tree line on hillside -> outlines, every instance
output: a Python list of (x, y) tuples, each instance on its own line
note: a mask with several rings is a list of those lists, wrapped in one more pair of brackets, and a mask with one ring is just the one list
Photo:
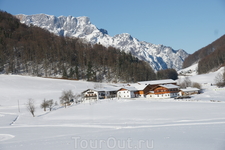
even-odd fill
[(224, 65), (225, 61), (225, 35), (224, 35), (212, 43), (205, 47), (197, 51), (191, 55), (190, 55), (185, 59), (183, 64), (183, 68), (185, 68), (193, 64), (198, 62), (198, 73), (201, 74), (206, 73), (213, 70), (214, 69), (216, 69)]
[[(8, 73), (17, 74), (25, 74), (37, 76), (51, 77), (55, 77), (60, 75), (64, 78), (75, 79), (84, 79), (90, 81), (102, 82), (105, 78), (109, 81), (120, 81), (133, 82), (147, 80), (151, 80), (159, 78), (167, 78), (166, 75), (157, 75), (147, 62), (142, 61), (128, 53), (125, 52), (112, 47), (107, 48), (99, 44), (92, 45), (80, 39), (56, 36), (48, 31), (32, 25), (30, 27), (20, 23), (18, 19), (4, 11), (0, 11), (0, 72), (8, 74)], [(165, 74), (163, 70), (158, 74)]]
[(216, 69), (221, 66), (224, 66), (225, 60), (225, 45), (222, 46), (218, 48), (211, 54), (205, 57), (199, 61), (198, 66), (198, 73), (201, 74), (206, 73), (214, 69)]

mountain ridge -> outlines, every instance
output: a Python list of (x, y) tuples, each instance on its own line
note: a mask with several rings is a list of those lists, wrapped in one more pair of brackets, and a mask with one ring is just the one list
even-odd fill
[(185, 51), (181, 49), (177, 50), (172, 49), (171, 47), (158, 44), (158, 45), (139, 40), (133, 37), (128, 33), (118, 34), (112, 37), (108, 35), (108, 31), (105, 29), (100, 29), (91, 23), (90, 18), (86, 16), (78, 17), (69, 16), (67, 17), (63, 16), (55, 17), (57, 16), (43, 14), (29, 15), (20, 14), (15, 16), (23, 23), (29, 25), (33, 24), (34, 25), (45, 29), (57, 35), (61, 36), (74, 37), (84, 39), (88, 42), (94, 44), (99, 43), (107, 47), (111, 46), (122, 50), (126, 52), (126, 53), (130, 53), (136, 57), (149, 63), (154, 70), (159, 70), (164, 69), (173, 68), (177, 70), (181, 69), (184, 59), (189, 55)]

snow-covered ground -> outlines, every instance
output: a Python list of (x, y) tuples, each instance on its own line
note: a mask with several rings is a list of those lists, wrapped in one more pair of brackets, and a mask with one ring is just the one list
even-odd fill
[[(182, 100), (164, 99), (158, 100), (154, 99), (150, 100), (146, 98), (102, 100), (95, 102), (89, 102), (73, 105), (67, 108), (60, 107), (50, 112), (44, 112), (40, 107), (40, 103), (45, 99), (52, 99), (59, 102), (59, 98), (63, 90), (71, 90), (75, 93), (79, 93), (89, 88), (93, 88), (96, 83), (82, 81), (62, 80), (33, 77), (10, 75), (0, 75), (0, 150), (36, 150), (89, 149), (131, 149), (178, 150), (225, 150), (225, 89), (218, 89), (211, 85), (217, 72), (206, 75), (196, 75), (189, 78), (193, 81), (202, 83), (205, 90), (203, 94), (196, 95), (192, 98), (188, 100)], [(34, 118), (26, 109), (26, 104), (29, 98), (34, 99), (37, 110)]]
[(196, 75), (197, 73), (198, 67), (198, 63), (195, 64), (190, 66), (186, 68), (182, 69), (178, 71), (178, 74), (192, 75)]

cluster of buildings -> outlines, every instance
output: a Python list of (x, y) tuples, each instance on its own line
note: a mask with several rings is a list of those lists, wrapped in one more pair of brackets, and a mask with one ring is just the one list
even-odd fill
[(144, 81), (132, 84), (128, 84), (120, 86), (111, 86), (95, 89), (88, 89), (83, 92), (82, 93), (85, 100), (89, 100), (94, 99), (99, 100), (97, 99), (117, 98), (167, 98), (172, 98), (185, 96), (195, 94), (199, 94), (200, 90), (200, 89), (196, 88), (188, 87), (185, 89), (180, 89), (180, 88), (174, 80), (170, 79), (167, 79), (163, 80)]

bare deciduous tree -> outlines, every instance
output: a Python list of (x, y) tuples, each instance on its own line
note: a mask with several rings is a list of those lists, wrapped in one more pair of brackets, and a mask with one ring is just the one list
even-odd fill
[(44, 109), (45, 112), (47, 110), (45, 109), (49, 106), (48, 101), (47, 102), (44, 98), (43, 102), (42, 102), (40, 107)]
[(192, 83), (190, 79), (188, 78), (190, 77), (185, 77), (183, 81), (179, 83), (181, 89), (182, 88), (191, 87)]
[(36, 109), (35, 104), (34, 106), (35, 101), (33, 99), (29, 99), (27, 105), (27, 109), (33, 116), (34, 117), (35, 117), (34, 113)]
[(57, 106), (58, 106), (58, 102), (56, 100), (54, 105)]
[(216, 75), (214, 80), (216, 85), (219, 87), (224, 87), (225, 85), (225, 72), (221, 73), (219, 73)]
[(57, 106), (58, 104), (56, 100), (54, 104), (54, 101), (52, 99), (50, 100), (48, 100), (48, 107), (50, 111), (54, 108), (53, 107)]
[(66, 106), (70, 104), (70, 102), (74, 97), (74, 95), (72, 91), (70, 90), (68, 91), (64, 91), (62, 92), (62, 96), (60, 98), (60, 103), (65, 106), (66, 109)]
[(202, 88), (200, 84), (196, 82), (193, 82), (192, 84), (192, 88), (193, 87), (200, 89)]
[(73, 102), (77, 103), (81, 102), (81, 94), (75, 94), (74, 97), (75, 101)]
[(45, 109), (43, 110), (46, 111), (46, 108), (49, 108), (50, 112), (53, 108), (54, 107), (58, 105), (57, 101), (56, 100), (54, 104), (54, 102), (51, 98), (51, 100), (45, 100), (45, 98), (41, 104), (41, 108)]

